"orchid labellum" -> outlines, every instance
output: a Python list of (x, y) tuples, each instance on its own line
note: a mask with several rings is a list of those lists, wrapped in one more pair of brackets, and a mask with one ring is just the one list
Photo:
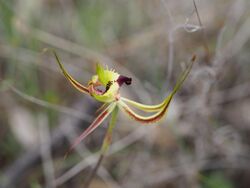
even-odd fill
[[(113, 70), (106, 68), (99, 64), (97, 64), (96, 69), (96, 73), (88, 83), (86, 86), (82, 85), (71, 76), (65, 69), (61, 63), (56, 53), (54, 52), (57, 61), (64, 75), (71, 84), (77, 89), (81, 92), (91, 96), (98, 101), (103, 102), (102, 110), (89, 127), (79, 136), (71, 147), (70, 150), (72, 149), (91, 133), (112, 113), (112, 117), (105, 137), (103, 143), (102, 149), (102, 153), (106, 152), (111, 142), (112, 133), (115, 123), (118, 110), (119, 108), (126, 114), (133, 119), (141, 123), (154, 123), (159, 120), (163, 118), (167, 111), (171, 101), (176, 93), (180, 88), (187, 77), (190, 71), (195, 60), (195, 56), (192, 57), (191, 62), (183, 72), (177, 81), (177, 82), (171, 93), (159, 104), (155, 105), (148, 105), (133, 101), (124, 97), (120, 93), (120, 89), (123, 84), (130, 85), (133, 79), (119, 74)], [(150, 113), (148, 116), (143, 116), (137, 113), (130, 108), (130, 106), (138, 109), (142, 111)]]

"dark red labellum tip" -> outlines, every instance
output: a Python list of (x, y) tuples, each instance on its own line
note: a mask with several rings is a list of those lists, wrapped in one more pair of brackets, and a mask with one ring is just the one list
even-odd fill
[(132, 82), (132, 78), (127, 77), (122, 75), (120, 75), (117, 80), (117, 84), (118, 82), (119, 86), (122, 86), (123, 83), (127, 84), (125, 85), (130, 85)]

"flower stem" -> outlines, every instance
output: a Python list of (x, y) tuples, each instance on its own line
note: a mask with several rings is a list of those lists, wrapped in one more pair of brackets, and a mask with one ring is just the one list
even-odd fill
[(101, 153), (99, 158), (94, 168), (90, 174), (85, 184), (85, 188), (89, 188), (90, 185), (98, 170), (103, 159), (105, 155), (108, 150), (111, 143), (113, 130), (116, 124), (116, 122), (118, 111), (118, 107), (116, 106), (113, 111), (112, 114), (111, 119), (109, 123), (108, 129), (105, 135), (105, 137), (102, 144)]

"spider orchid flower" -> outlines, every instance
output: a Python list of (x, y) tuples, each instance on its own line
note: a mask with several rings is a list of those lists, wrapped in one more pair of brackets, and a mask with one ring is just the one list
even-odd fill
[[(163, 118), (166, 114), (171, 101), (176, 93), (180, 88), (187, 77), (189, 73), (196, 58), (195, 56), (192, 57), (191, 62), (178, 79), (176, 84), (171, 93), (160, 103), (156, 105), (148, 105), (137, 102), (134, 101), (121, 96), (120, 89), (123, 84), (130, 85), (133, 79), (119, 74), (113, 70), (108, 69), (107, 67), (105, 68), (99, 64), (96, 65), (96, 75), (92, 76), (92, 78), (86, 86), (83, 85), (77, 81), (67, 72), (62, 64), (59, 59), (56, 53), (54, 52), (57, 62), (62, 72), (66, 78), (75, 88), (81, 92), (91, 96), (98, 101), (103, 102), (102, 110), (89, 127), (77, 138), (73, 144), (70, 149), (71, 150), (92, 132), (112, 113), (111, 123), (107, 133), (105, 137), (103, 147), (106, 151), (111, 141), (112, 128), (115, 120), (116, 119), (115, 114), (117, 114), (118, 109), (120, 109), (126, 114), (133, 119), (139, 122), (144, 123), (154, 123), (158, 121)], [(129, 107), (131, 106), (138, 109), (142, 111), (150, 113), (148, 116), (143, 116), (137, 113)], [(112, 112), (116, 112), (114, 114)]]

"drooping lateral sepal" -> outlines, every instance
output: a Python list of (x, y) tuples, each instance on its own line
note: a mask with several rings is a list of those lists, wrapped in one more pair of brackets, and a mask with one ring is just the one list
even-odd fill
[(113, 110), (116, 106), (116, 103), (112, 103), (100, 113), (88, 128), (75, 140), (66, 154), (66, 157), (68, 153), (73, 149), (85, 138), (95, 130), (108, 116)]

